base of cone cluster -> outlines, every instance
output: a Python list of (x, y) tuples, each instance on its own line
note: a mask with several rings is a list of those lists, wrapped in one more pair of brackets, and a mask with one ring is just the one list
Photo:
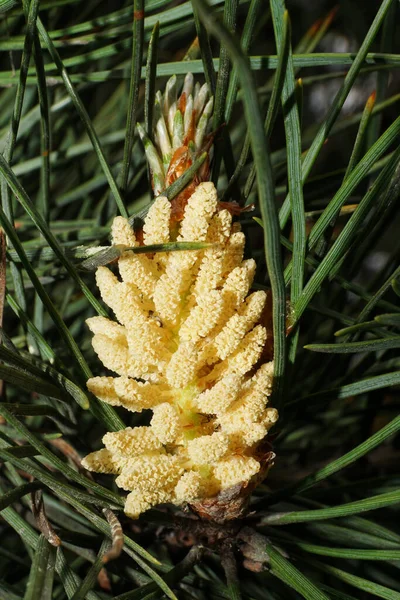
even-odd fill
[[(271, 450), (266, 450), (264, 456), (260, 459), (261, 467), (260, 472), (249, 481), (242, 482), (223, 490), (217, 495), (189, 505), (190, 509), (203, 519), (212, 521), (221, 524), (244, 517), (248, 511), (249, 503), (251, 494), (256, 487), (264, 480), (274, 463), (275, 453)], [(271, 448), (271, 444), (263, 444), (269, 448)]]

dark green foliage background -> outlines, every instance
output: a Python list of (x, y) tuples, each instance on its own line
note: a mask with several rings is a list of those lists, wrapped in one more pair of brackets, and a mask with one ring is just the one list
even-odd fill
[[(398, 1), (342, 2), (335, 17), (332, 2), (287, 2), (285, 15), (283, 1), (212, 0), (213, 10), (202, 0), (190, 2), (136, 1), (54, 0), (12, 2), (0, 1), (0, 165), (2, 205), (0, 223), (9, 241), (0, 254), (0, 307), (4, 301), (0, 372), (3, 382), (0, 409), (0, 510), (0, 600), (150, 598), (343, 599), (400, 598), (399, 457), (400, 312), (399, 229), (399, 74)], [(110, 223), (115, 214), (140, 215), (151, 200), (144, 151), (134, 129), (136, 119), (147, 124), (154, 94), (173, 73), (181, 77), (190, 70), (215, 88), (214, 130), (218, 130), (212, 176), (223, 200), (256, 207), (240, 217), (248, 239), (247, 254), (258, 261), (255, 287), (272, 289), (276, 384), (272, 402), (280, 408), (281, 419), (273, 434), (276, 463), (266, 481), (253, 493), (251, 525), (265, 535), (265, 571), (256, 574), (244, 569), (240, 546), (235, 549), (239, 576), (222, 567), (217, 546), (201, 556), (174, 533), (174, 510), (148, 512), (136, 524), (122, 516), (123, 501), (109, 476), (89, 479), (77, 469), (73, 450), (82, 455), (99, 447), (103, 432), (146, 421), (148, 415), (128, 415), (103, 405), (87, 392), (85, 382), (92, 372), (100, 375), (102, 367), (92, 350), (85, 319), (106, 309), (99, 301), (93, 275), (80, 267), (89, 247), (107, 246)], [(119, 515), (126, 535), (123, 554), (100, 571), (111, 533), (103, 509), (110, 508)], [(31, 509), (31, 495), (41, 489), (47, 518), (39, 514), (41, 535)], [(49, 522), (63, 543), (57, 549), (50, 544)], [(350, 90), (354, 102), (352, 110), (340, 111)], [(376, 89), (376, 102), (367, 96)], [(172, 200), (177, 187), (167, 190)], [(193, 41), (198, 31), (200, 49)], [(339, 41), (346, 52), (337, 53)], [(325, 112), (319, 106), (328, 98)]]

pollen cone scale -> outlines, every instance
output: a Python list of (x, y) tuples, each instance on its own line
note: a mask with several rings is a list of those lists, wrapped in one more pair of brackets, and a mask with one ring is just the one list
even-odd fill
[[(134, 412), (151, 410), (150, 424), (107, 433), (103, 438), (103, 448), (83, 458), (82, 465), (92, 471), (117, 475), (116, 484), (127, 492), (125, 512), (134, 519), (148, 509), (159, 504), (190, 505), (200, 516), (220, 522), (243, 515), (251, 491), (265, 476), (275, 457), (265, 437), (278, 418), (277, 410), (268, 405), (273, 375), (273, 362), (263, 363), (262, 358), (268, 332), (260, 322), (266, 300), (265, 291), (251, 291), (256, 262), (243, 259), (245, 238), (230, 212), (219, 203), (213, 182), (199, 182), (185, 203), (182, 218), (178, 223), (172, 218), (172, 205), (165, 196), (158, 196), (148, 212), (139, 241), (126, 219), (117, 216), (112, 224), (112, 243), (126, 249), (121, 255), (115, 268), (99, 267), (96, 278), (102, 299), (113, 311), (116, 320), (99, 317), (89, 318), (87, 323), (93, 334), (93, 347), (102, 363), (112, 374), (89, 379), (87, 386), (101, 401)], [(185, 251), (136, 254), (131, 249), (139, 245), (163, 244), (171, 241), (184, 242), (210, 242), (206, 249)]]

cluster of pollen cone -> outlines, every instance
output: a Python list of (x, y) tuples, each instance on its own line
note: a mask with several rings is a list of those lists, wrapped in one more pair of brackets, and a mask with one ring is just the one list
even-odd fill
[[(135, 518), (151, 507), (162, 503), (189, 504), (201, 515), (218, 520), (239, 516), (248, 493), (265, 475), (273, 459), (273, 452), (267, 452), (264, 438), (278, 417), (277, 410), (268, 406), (268, 397), (271, 391), (273, 368), (271, 361), (263, 364), (261, 359), (267, 336), (266, 329), (259, 323), (267, 299), (264, 291), (251, 292), (255, 268), (254, 260), (243, 260), (245, 237), (229, 211), (219, 204), (215, 187), (212, 182), (200, 182), (187, 200), (181, 221), (177, 222), (172, 218), (173, 208), (166, 197), (158, 196), (149, 210), (139, 240), (126, 219), (117, 216), (112, 225), (112, 243), (126, 248), (118, 260), (118, 268), (99, 267), (95, 278), (103, 300), (112, 310), (116, 320), (96, 316), (86, 321), (94, 335), (93, 346), (101, 361), (113, 375), (94, 377), (88, 381), (88, 388), (102, 401), (135, 412), (151, 409), (150, 424), (107, 433), (102, 439), (105, 447), (83, 458), (83, 466), (93, 471), (117, 475), (116, 484), (127, 492), (125, 512)], [(206, 249), (140, 254), (131, 251), (138, 245), (164, 244), (170, 242), (210, 242)], [(229, 513), (229, 502), (234, 508)]]

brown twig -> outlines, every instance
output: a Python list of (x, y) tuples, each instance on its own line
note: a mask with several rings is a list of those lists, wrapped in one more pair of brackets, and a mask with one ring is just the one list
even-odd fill
[(168, 583), (173, 583), (174, 581), (182, 579), (193, 567), (196, 564), (200, 561), (205, 551), (205, 547), (201, 545), (197, 545), (192, 547), (188, 553), (180, 563), (166, 575), (165, 579), (166, 579)]
[(97, 577), (98, 582), (101, 589), (107, 592), (111, 592), (111, 588), (112, 590), (110, 579), (105, 568), (102, 568), (99, 573)]
[(46, 515), (44, 506), (43, 497), (41, 490), (37, 490), (31, 493), (32, 503), (32, 511), (38, 528), (50, 544), (56, 547), (60, 546), (62, 542), (58, 535), (55, 532)]
[[(193, 516), (187, 517), (177, 515), (169, 519), (166, 518), (164, 528), (169, 528), (174, 532), (166, 538), (167, 543), (172, 545), (196, 547), (196, 543), (204, 545), (205, 549), (218, 550), (221, 557), (221, 563), (225, 571), (229, 585), (236, 586), (234, 590), (238, 599), (239, 589), (235, 583), (236, 563), (234, 552), (235, 546), (239, 549), (243, 557), (243, 566), (247, 569), (254, 572), (260, 572), (266, 569), (270, 559), (265, 549), (269, 539), (248, 525), (244, 519), (238, 519), (221, 524), (210, 521), (202, 520)], [(160, 515), (157, 515), (157, 522), (160, 522)]]
[(67, 458), (73, 462), (80, 472), (84, 473), (88, 478), (93, 479), (91, 473), (82, 467), (81, 462), (81, 458), (78, 453), (72, 445), (62, 438), (56, 438), (49, 441), (54, 446)]
[(238, 534), (238, 540), (243, 542), (240, 549), (244, 558), (243, 566), (249, 570), (255, 572), (260, 572), (266, 569), (269, 562), (269, 557), (266, 551), (266, 546), (270, 542), (268, 538), (253, 529), (249, 527), (243, 527)]
[(104, 554), (102, 560), (104, 564), (119, 557), (122, 551), (124, 543), (123, 529), (117, 517), (113, 511), (108, 508), (104, 508), (102, 512), (105, 516), (110, 526), (112, 545), (110, 549)]

